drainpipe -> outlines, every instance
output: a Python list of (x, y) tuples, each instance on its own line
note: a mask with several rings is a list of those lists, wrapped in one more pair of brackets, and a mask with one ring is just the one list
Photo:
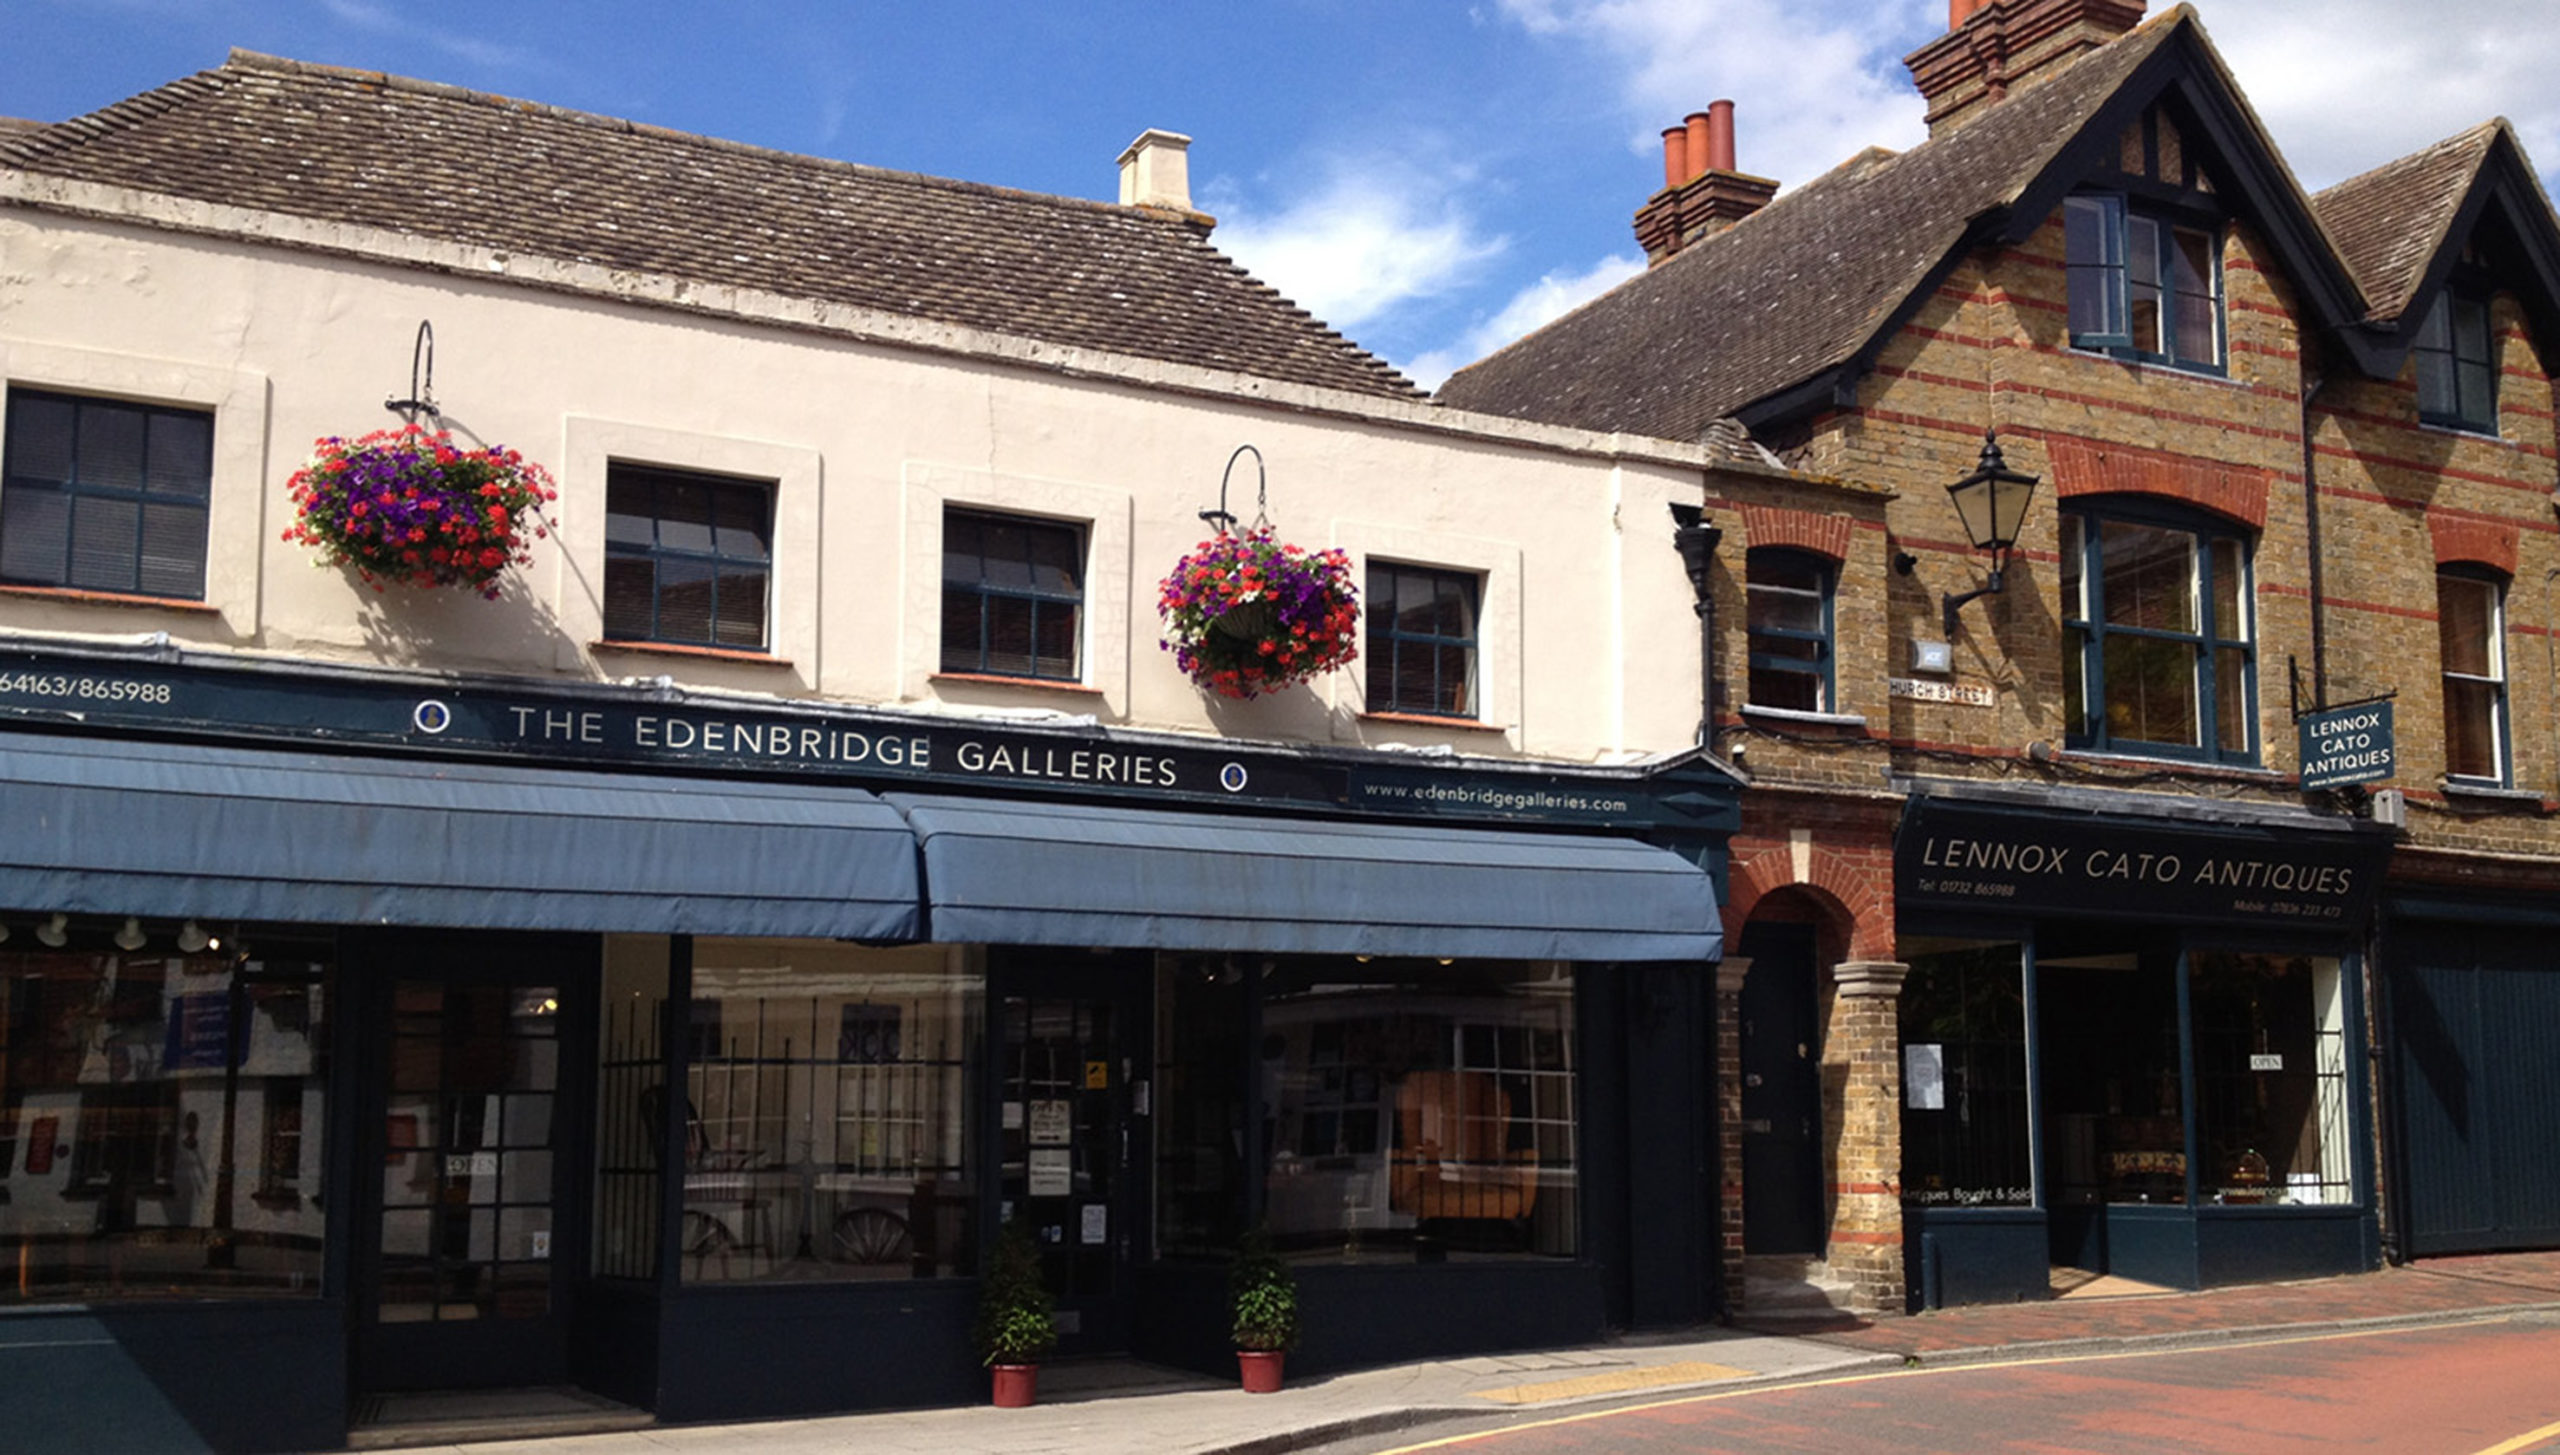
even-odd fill
[(1717, 682), (1716, 623), (1710, 570), (1723, 531), (1705, 518), (1702, 507), (1674, 504), (1669, 506), (1676, 525), (1674, 541), (1693, 589), (1695, 612), (1700, 621), (1701, 717), (1697, 733), (1697, 743), (1712, 750)]
[(2326, 647), (2322, 521), (2317, 486), (2313, 402), (2326, 380), (2315, 376), (2306, 381), (2300, 396), (2301, 418), (2301, 451), (2311, 606), (2310, 625), (2316, 706), (2326, 708), (2328, 684)]

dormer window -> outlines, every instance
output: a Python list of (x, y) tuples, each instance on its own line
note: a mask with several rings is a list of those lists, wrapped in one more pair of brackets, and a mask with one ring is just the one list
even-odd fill
[(2421, 327), (2414, 349), (2420, 418), (2422, 423), (2494, 435), (2498, 427), (2494, 368), (2488, 301), (2482, 293), (2455, 285), (2440, 292)]
[(2121, 193), (2082, 193), (2066, 199), (2064, 216), (2071, 344), (2076, 347), (2185, 368), (2218, 371), (2225, 367), (2218, 231), (2177, 220)]

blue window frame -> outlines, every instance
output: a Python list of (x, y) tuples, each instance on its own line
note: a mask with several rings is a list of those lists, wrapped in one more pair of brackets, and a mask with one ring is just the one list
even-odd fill
[(2190, 512), (2130, 504), (2120, 507), (2083, 507), (2063, 513), (2060, 572), (2065, 632), (2065, 712), (2071, 746), (2250, 765), (2257, 761), (2254, 632), (2248, 539), (2238, 531)]
[(953, 508), (945, 512), (941, 671), (1061, 681), (1080, 681), (1085, 532), (1072, 523)]
[(1471, 718), (1478, 715), (1478, 579), (1471, 573), (1372, 561), (1366, 575), (1367, 706), (1373, 711)]
[(1834, 567), (1826, 558), (1796, 548), (1773, 547), (1750, 550), (1745, 566), (1749, 667), (1748, 702), (1754, 706), (1822, 713), (1834, 711)]
[(0, 477), (0, 582), (190, 600), (204, 599), (213, 420), (205, 412), (12, 388), (7, 399), (6, 459)]
[(604, 626), (607, 639), (758, 651), (766, 648), (771, 567), (772, 484), (648, 466), (615, 463), (608, 467)]
[(2083, 193), (2065, 201), (2066, 273), (2072, 346), (2185, 368), (2218, 372), (2225, 367), (2220, 241), (2214, 229), (2177, 221), (2119, 193)]
[(2505, 581), (2484, 569), (2450, 565), (2438, 574), (2438, 614), (2443, 695), (2445, 772), (2449, 780), (2482, 786), (2505, 787), (2511, 782), (2503, 618)]
[(2439, 294), (2426, 317), (2414, 346), (2420, 421), (2444, 427), (2494, 434), (2498, 426), (2495, 364), (2488, 301), (2481, 293), (2451, 286)]

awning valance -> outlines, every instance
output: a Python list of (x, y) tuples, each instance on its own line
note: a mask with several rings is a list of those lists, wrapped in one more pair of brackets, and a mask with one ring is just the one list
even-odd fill
[(0, 733), (0, 904), (25, 909), (351, 924), (898, 939), (918, 931), (915, 844), (900, 816), (866, 791), (11, 733)]
[(1208, 814), (890, 794), (922, 845), (931, 936), (944, 941), (1214, 950), (1623, 961), (1708, 961), (1721, 955), (1720, 920), (1708, 874), (1668, 851), (1624, 838)]

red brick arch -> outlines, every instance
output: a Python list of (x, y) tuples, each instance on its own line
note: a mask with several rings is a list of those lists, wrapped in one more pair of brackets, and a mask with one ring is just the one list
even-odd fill
[(2132, 494), (2172, 500), (2220, 514), (2256, 530), (2265, 528), (2272, 477), (2269, 470), (2115, 444), (2050, 435), (2045, 441), (2049, 469), (2057, 499), (2100, 494)]
[(1823, 513), (1800, 509), (1743, 503), (1739, 508), (1748, 549), (1788, 547), (1819, 555), (1837, 565), (1846, 561), (1852, 536), (1852, 521), (1848, 515)]
[(2515, 524), (2430, 511), (2427, 517), (2437, 565), (2469, 564), (2487, 567), (2511, 578), (2516, 572), (2519, 547), (2519, 529)]
[(1722, 913), (1728, 944), (1736, 944), (1757, 903), (1766, 895), (1789, 888), (1801, 891), (1842, 930), (1850, 960), (1891, 960), (1894, 942), (1890, 847), (1849, 853), (1818, 843), (1811, 847), (1805, 879), (1796, 879), (1794, 846), (1782, 843), (1746, 853), (1728, 866), (1729, 900)]

